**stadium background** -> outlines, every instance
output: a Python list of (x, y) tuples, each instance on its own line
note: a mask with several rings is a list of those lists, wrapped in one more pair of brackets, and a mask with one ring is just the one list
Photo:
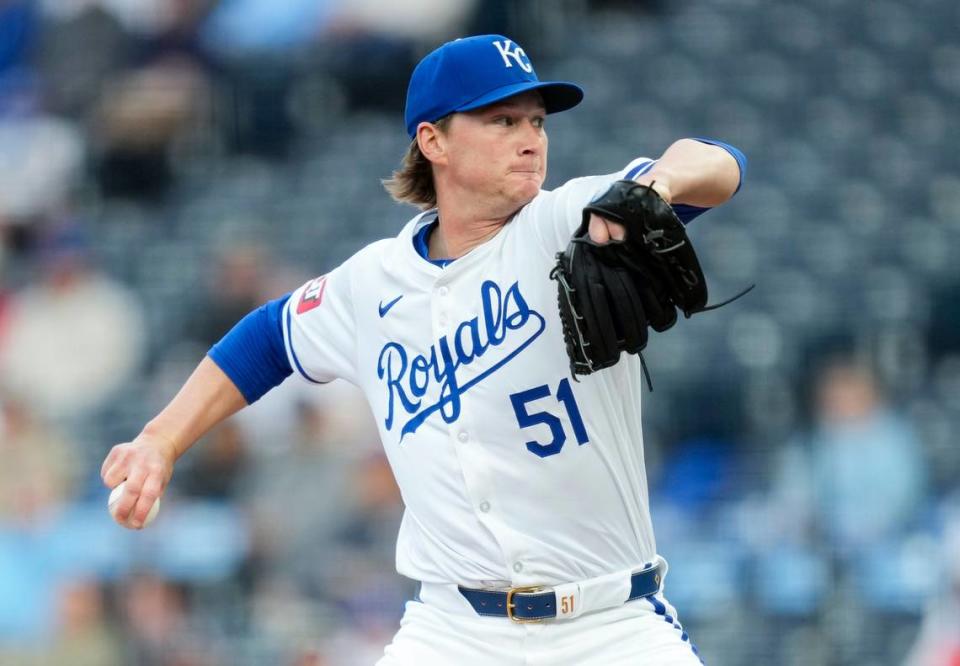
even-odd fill
[(738, 145), (751, 159), (746, 186), (733, 203), (694, 223), (692, 230), (716, 297), (757, 282), (747, 299), (653, 337), (648, 356), (656, 390), (644, 403), (654, 518), (661, 550), (672, 564), (667, 591), (708, 664), (960, 665), (960, 331), (960, 270), (952, 253), (960, 244), (960, 31), (960, 6), (952, 0), (653, 1), (369, 0), (0, 0), (0, 664), (149, 665), (372, 664), (395, 628), (412, 585), (393, 572), (393, 547), (401, 506), (366, 407), (348, 385), (311, 390), (292, 381), (217, 430), (180, 462), (157, 523), (139, 534), (120, 530), (108, 519), (98, 465), (111, 444), (129, 439), (163, 405), (212, 342), (249, 309), (331, 268), (369, 241), (393, 234), (414, 211), (393, 204), (381, 188), (405, 149), (401, 101), (412, 64), (439, 40), (470, 32), (505, 32), (532, 53), (540, 76), (582, 82), (588, 94), (580, 109), (548, 119), (551, 154), (548, 188), (580, 174), (614, 171), (638, 154), (657, 155), (678, 136), (709, 135)]

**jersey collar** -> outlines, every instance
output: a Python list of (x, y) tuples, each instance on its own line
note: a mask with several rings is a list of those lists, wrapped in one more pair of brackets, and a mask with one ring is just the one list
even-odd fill
[(443, 268), (452, 263), (455, 259), (446, 258), (444, 259), (431, 259), (429, 256), (429, 248), (428, 244), (429, 236), (439, 225), (439, 220), (435, 217), (432, 221), (428, 222), (415, 231), (413, 237), (413, 245), (419, 256), (434, 265)]

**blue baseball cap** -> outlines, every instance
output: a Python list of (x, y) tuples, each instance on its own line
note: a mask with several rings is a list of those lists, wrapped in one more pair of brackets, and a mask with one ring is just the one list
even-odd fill
[(405, 113), (405, 123), (408, 134), (412, 139), (420, 122), (434, 122), (451, 113), (476, 109), (526, 91), (538, 90), (542, 96), (547, 114), (562, 111), (575, 107), (583, 98), (583, 90), (571, 82), (540, 81), (527, 54), (519, 45), (505, 36), (492, 34), (467, 37), (447, 42), (423, 58), (414, 69), (408, 88)]

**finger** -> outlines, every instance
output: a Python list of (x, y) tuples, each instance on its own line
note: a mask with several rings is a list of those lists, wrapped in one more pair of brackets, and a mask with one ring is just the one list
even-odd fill
[(114, 468), (123, 461), (126, 456), (128, 450), (125, 444), (118, 444), (111, 449), (104, 461), (101, 468), (101, 477), (103, 481), (108, 487), (112, 488), (116, 486), (122, 478), (118, 481), (112, 482), (115, 476)]
[(151, 508), (162, 493), (162, 485), (160, 474), (155, 472), (148, 476), (144, 483), (138, 500), (133, 510), (131, 523), (133, 527), (139, 528), (146, 522), (146, 518)]
[(625, 226), (616, 222), (606, 221), (606, 225), (609, 236), (615, 241), (624, 241), (626, 234)]
[(600, 217), (594, 214), (591, 214), (588, 229), (588, 233), (592, 241), (599, 244), (607, 243), (610, 239), (608, 230), (604, 220)]
[(129, 520), (133, 509), (139, 498), (146, 473), (142, 468), (137, 468), (130, 471), (123, 493), (118, 501), (115, 518), (121, 524), (128, 526)]
[(102, 478), (105, 485), (110, 488), (114, 488), (127, 478), (130, 465), (129, 450), (125, 448), (120, 450), (115, 455), (112, 451), (104, 465), (104, 471), (102, 474)]

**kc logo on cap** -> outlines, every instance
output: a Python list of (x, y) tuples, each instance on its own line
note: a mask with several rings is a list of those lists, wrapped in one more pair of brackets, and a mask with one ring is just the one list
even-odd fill
[(508, 39), (503, 41), (495, 40), (492, 43), (498, 50), (506, 67), (512, 67), (511, 58), (527, 73), (532, 73), (533, 69), (532, 65), (526, 55), (525, 51), (518, 45), (514, 45), (513, 51), (510, 50), (510, 45), (514, 43)]
[(420, 122), (434, 122), (452, 113), (473, 110), (530, 90), (538, 90), (542, 96), (547, 114), (570, 109), (583, 99), (583, 90), (571, 82), (539, 81), (529, 56), (521, 46), (503, 35), (479, 35), (456, 40), (446, 43), (423, 58), (413, 71), (408, 88), (405, 113), (405, 122), (408, 135), (413, 138)]

